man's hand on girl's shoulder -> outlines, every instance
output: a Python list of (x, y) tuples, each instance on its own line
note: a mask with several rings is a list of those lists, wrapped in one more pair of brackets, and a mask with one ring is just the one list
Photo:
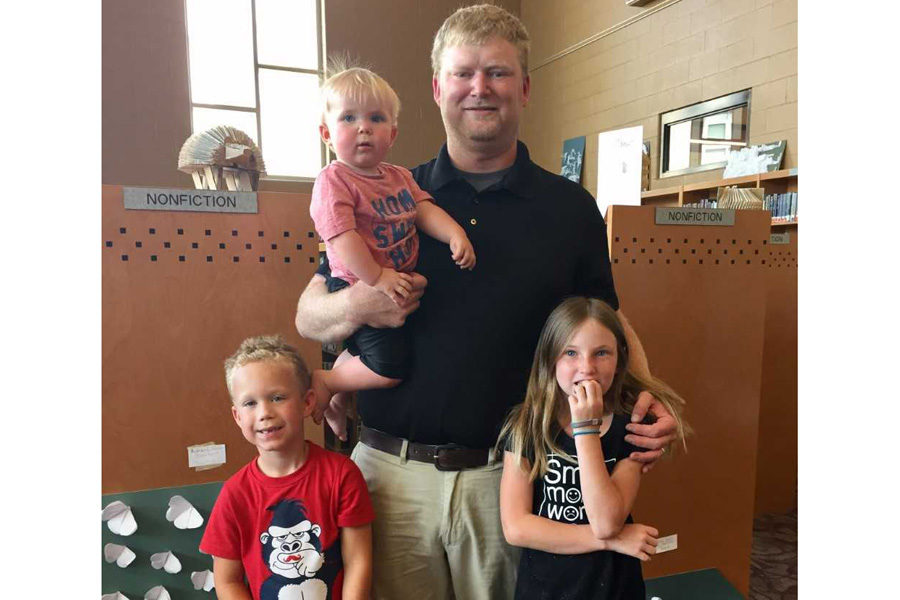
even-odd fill
[[(646, 391), (640, 394), (632, 412), (631, 423), (627, 424), (626, 428), (629, 433), (624, 439), (628, 442), (641, 448), (647, 448), (646, 452), (634, 452), (628, 457), (644, 464), (641, 472), (646, 473), (654, 467), (656, 462), (664, 453), (666, 447), (677, 438), (677, 424), (674, 418), (658, 400)], [(650, 424), (642, 424), (648, 413), (654, 422)]]

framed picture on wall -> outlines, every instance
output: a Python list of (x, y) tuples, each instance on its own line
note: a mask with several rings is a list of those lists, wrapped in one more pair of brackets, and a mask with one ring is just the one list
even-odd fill
[(577, 183), (581, 183), (582, 172), (585, 144), (585, 136), (575, 137), (564, 141), (562, 153), (560, 174), (568, 179)]

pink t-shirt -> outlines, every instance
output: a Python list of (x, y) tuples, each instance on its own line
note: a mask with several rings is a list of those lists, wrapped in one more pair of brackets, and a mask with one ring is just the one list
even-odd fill
[(371, 176), (360, 174), (339, 161), (333, 161), (319, 173), (313, 188), (310, 212), (317, 231), (324, 241), (332, 275), (353, 283), (358, 280), (333, 249), (331, 239), (349, 230), (355, 230), (363, 239), (370, 250), (375, 261), (381, 266), (408, 273), (415, 267), (418, 254), (418, 240), (415, 224), (417, 202), (431, 200), (431, 196), (419, 187), (407, 169), (382, 162), (378, 167), (379, 174)]

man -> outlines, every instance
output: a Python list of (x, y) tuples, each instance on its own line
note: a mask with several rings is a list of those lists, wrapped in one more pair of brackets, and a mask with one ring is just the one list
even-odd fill
[[(411, 302), (399, 308), (379, 292), (360, 284), (328, 295), (323, 275), (315, 275), (298, 301), (296, 327), (302, 336), (323, 340), (340, 340), (359, 326), (396, 327), (406, 322), (412, 357), (408, 379), (395, 389), (360, 392), (359, 409), (364, 427), (353, 456), (367, 480), (377, 516), (374, 526), (374, 594), (376, 598), (509, 598), (513, 594), (518, 552), (505, 543), (499, 519), (498, 492), (502, 458), (490, 452), (507, 409), (522, 400), (538, 333), (549, 312), (566, 296), (576, 294), (598, 297), (618, 308), (609, 262), (605, 225), (593, 199), (583, 188), (530, 162), (526, 146), (517, 140), (519, 122), (531, 90), (527, 67), (529, 38), (520, 21), (500, 7), (481, 5), (458, 10), (445, 21), (435, 38), (432, 56), (434, 97), (442, 116), (448, 140), (436, 159), (412, 171), (419, 185), (465, 229), (479, 258), (474, 271), (462, 271), (452, 263), (444, 245), (422, 234), (417, 271), (428, 279), (417, 276)], [(632, 443), (650, 450), (633, 457), (651, 465), (674, 436), (675, 420), (646, 393), (637, 404), (632, 421), (641, 421), (648, 411), (658, 418), (654, 425), (631, 424)], [(627, 326), (632, 368), (647, 373), (646, 359), (635, 333)]]

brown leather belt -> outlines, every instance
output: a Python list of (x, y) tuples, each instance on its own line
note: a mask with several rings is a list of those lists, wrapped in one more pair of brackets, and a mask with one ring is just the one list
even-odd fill
[[(444, 471), (455, 471), (489, 465), (490, 451), (486, 449), (473, 449), (454, 444), (431, 445), (409, 442), (407, 448), (407, 458), (415, 461), (434, 464), (437, 470)], [(384, 432), (361, 425), (359, 441), (370, 447), (400, 457), (404, 440), (393, 436)]]

